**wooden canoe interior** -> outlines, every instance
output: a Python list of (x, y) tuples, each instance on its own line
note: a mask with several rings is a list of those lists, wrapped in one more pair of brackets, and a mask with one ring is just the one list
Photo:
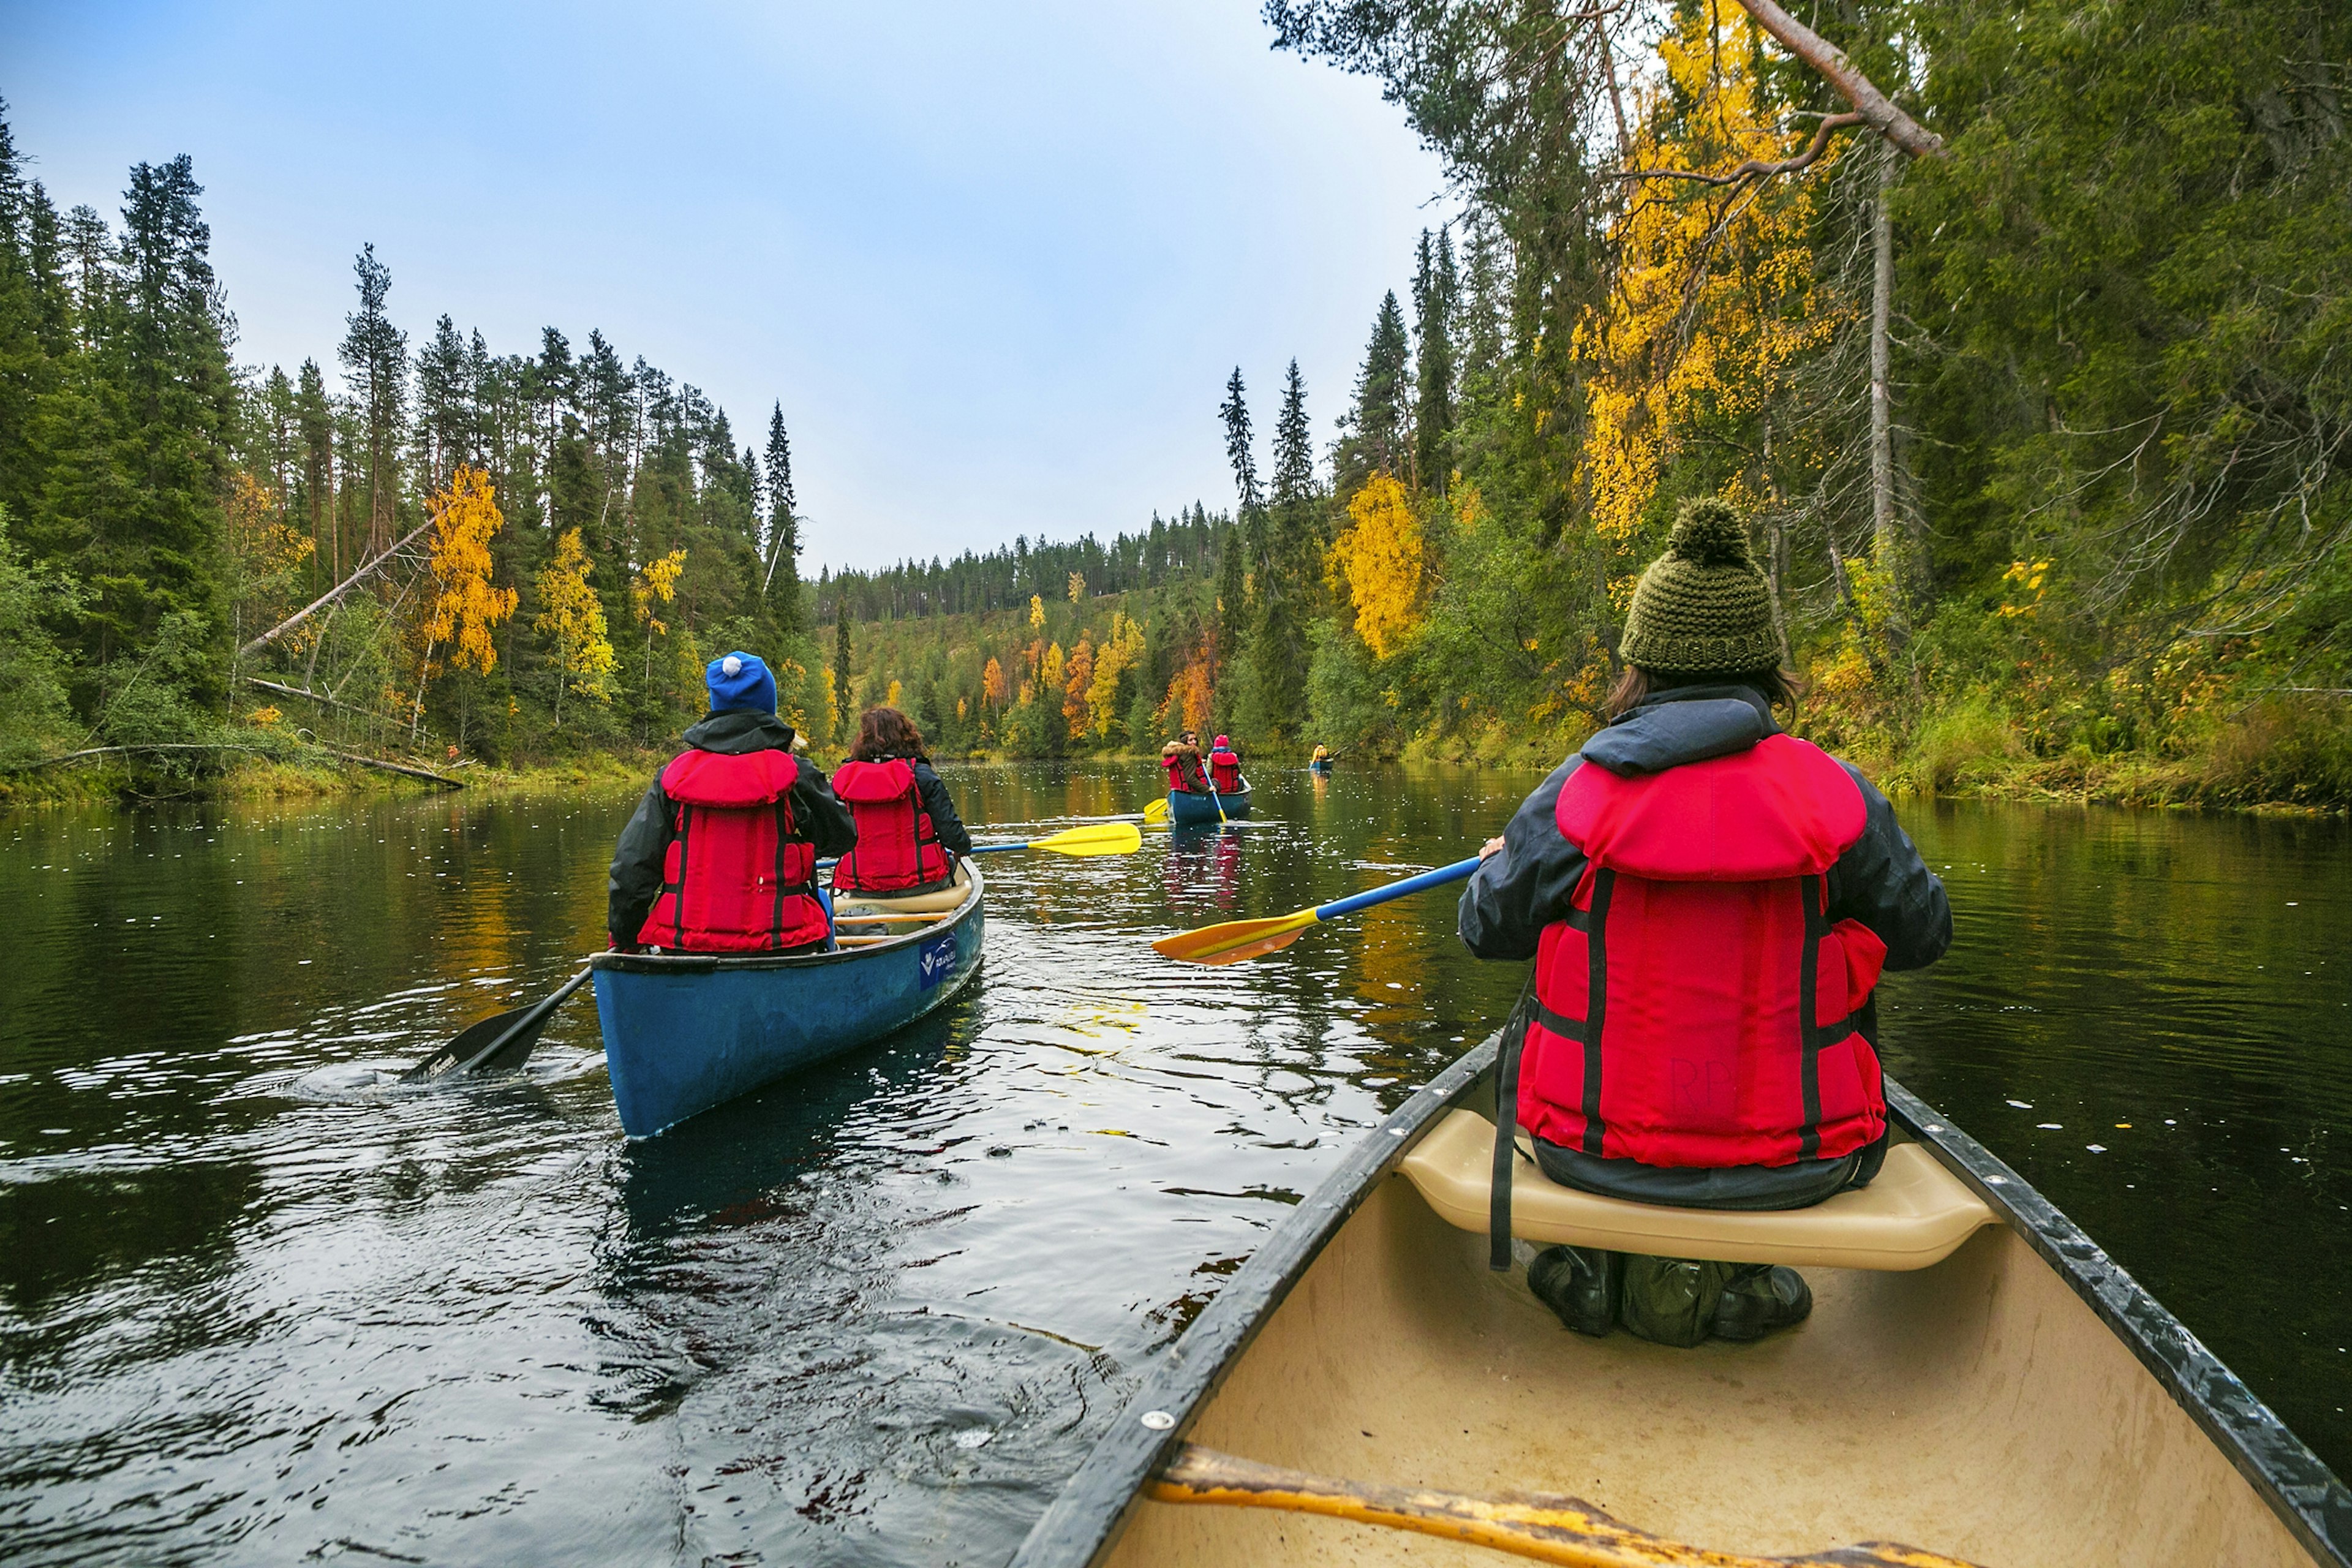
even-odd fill
[[(2213, 1444), (2071, 1289), (2007, 1226), (1980, 1228), (1941, 1263), (1906, 1273), (1807, 1268), (1817, 1303), (1809, 1322), (1759, 1343), (1675, 1351), (1617, 1333), (1600, 1341), (1570, 1333), (1525, 1289), (1523, 1268), (1490, 1273), (1484, 1239), (1441, 1220), (1401, 1173), (1383, 1178), (1268, 1321), (1187, 1434), (1189, 1441), (1249, 1459), (1355, 1479), (1483, 1493), (1517, 1489), (1574, 1494), (1636, 1527), (1703, 1548), (1764, 1555), (1815, 1552), (1870, 1540), (1894, 1540), (1995, 1568), (2307, 1565), (2314, 1561)], [(1515, 1559), (1452, 1542), (1297, 1513), (1144, 1500), (1103, 1561), (1125, 1568), (1242, 1568), (1251, 1564), (1500, 1565)]]

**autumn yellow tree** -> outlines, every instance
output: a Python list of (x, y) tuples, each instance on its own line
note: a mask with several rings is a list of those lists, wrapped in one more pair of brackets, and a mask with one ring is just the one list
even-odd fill
[(1358, 635), (1375, 656), (1385, 659), (1409, 645), (1422, 624), (1425, 599), (1425, 551), (1421, 521), (1402, 484), (1386, 473), (1376, 471), (1349, 501), (1349, 525), (1329, 549), (1326, 570), (1335, 588), (1344, 584), (1354, 607)]
[(599, 700), (609, 700), (615, 659), (602, 604), (590, 579), (593, 568), (576, 527), (560, 535), (555, 558), (534, 579), (543, 608), (533, 620), (533, 628), (552, 637), (559, 679), (554, 721), (560, 726), (562, 698), (568, 689)]
[[(1119, 719), (1118, 694), (1123, 673), (1139, 664), (1146, 648), (1145, 634), (1134, 621), (1115, 610), (1108, 637), (1094, 655), (1092, 675), (1087, 692), (1087, 729), (1098, 739), (1108, 738)], [(1130, 742), (1140, 742), (1140, 737), (1129, 737)]]
[[(1642, 171), (1726, 172), (1748, 159), (1774, 162), (1796, 153), (1811, 128), (1781, 129), (1759, 93), (1755, 66), (1766, 45), (1754, 21), (1734, 0), (1703, 0), (1676, 13), (1678, 25), (1659, 44), (1664, 78), (1644, 104), (1629, 162), (1636, 174), (1626, 205), (1611, 230), (1620, 266), (1606, 305), (1589, 313), (1574, 332), (1573, 355), (1590, 366), (1587, 429), (1577, 467), (1602, 538), (1626, 540), (1638, 530), (1668, 463), (1693, 443), (1744, 425), (1769, 407), (1791, 360), (1828, 341), (1840, 316), (1817, 298), (1811, 239), (1815, 202), (1810, 180), (1784, 178), (1714, 186), (1675, 178), (1640, 178)], [(1750, 506), (1761, 500), (1744, 471), (1725, 488), (1734, 502)]]
[(1007, 679), (999, 659), (992, 656), (986, 661), (982, 675), (982, 692), (984, 703), (992, 710), (1000, 709), (1003, 706), (1009, 694)]
[(1029, 623), (1032, 630), (1042, 630), (1045, 624), (1045, 614), (1042, 600), (1042, 595), (1033, 595), (1030, 609)]
[(653, 652), (656, 637), (667, 637), (669, 627), (660, 616), (660, 607), (674, 602), (676, 585), (687, 557), (687, 551), (680, 547), (652, 562), (633, 577), (630, 586), (631, 599), (644, 634), (646, 679), (648, 689), (653, 685)]
[(425, 643), (412, 713), (412, 741), (419, 725), (427, 689), (436, 670), (436, 651), (446, 646), (451, 668), (487, 675), (496, 667), (498, 656), (491, 631), (513, 615), (519, 600), (517, 590), (492, 586), (493, 563), (488, 543), (504, 524), (488, 473), (470, 465), (459, 464), (447, 486), (427, 499), (434, 525), (429, 550), (429, 570), (435, 590), (419, 631)]

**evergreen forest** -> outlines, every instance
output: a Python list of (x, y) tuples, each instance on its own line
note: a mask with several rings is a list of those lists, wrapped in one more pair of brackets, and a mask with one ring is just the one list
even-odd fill
[(861, 570), (803, 569), (782, 405), (747, 438), (698, 391), (591, 334), (502, 354), (446, 317), (417, 344), (389, 324), (387, 270), (362, 250), (346, 338), (298, 367), (241, 367), (186, 158), (133, 169), (118, 222), (57, 205), (0, 142), (0, 763), (102, 745), (157, 748), (152, 766), (205, 769), (207, 747), (316, 746), (509, 763), (663, 744), (698, 707), (700, 661), (739, 645), (778, 665), (789, 718), (835, 745), (865, 703), (907, 707), (944, 755), (1149, 752), (1178, 728), (1224, 730), (1285, 763), (1318, 742), (1345, 754), (1551, 762), (1602, 721), (1628, 595), (1685, 501), (1722, 496), (1746, 516), (1803, 693), (1796, 724), (1898, 786), (2226, 804), (2352, 805), (2352, 381), (2351, 11), (2328, 0), (1897, 0), (1789, 13), (1769, 0), (1700, 0), (1587, 9), (1548, 0), (1265, 0), (1274, 47), (1374, 80), (1447, 169), (1447, 205), (1376, 300), (1352, 384), (1203, 386), (1200, 426), (1166, 437), (1221, 444), (1233, 487), (1118, 532)]

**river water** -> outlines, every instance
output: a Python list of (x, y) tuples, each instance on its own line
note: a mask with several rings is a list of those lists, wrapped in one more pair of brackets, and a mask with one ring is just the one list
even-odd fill
[[(1500, 1019), (1521, 973), (1462, 953), (1444, 892), (1385, 906), (1252, 964), (1202, 971), (1160, 962), (1145, 942), (1171, 929), (1291, 909), (1460, 857), (1498, 827), (1536, 774), (1345, 767), (1334, 780), (1262, 773), (1259, 829), (1151, 837), (1126, 859), (992, 857), (984, 982), (924, 1026), (632, 1148), (620, 1138), (585, 998), (562, 1016), (521, 1077), (416, 1092), (383, 1079), (467, 1022), (552, 987), (602, 935), (602, 868), (632, 800), (625, 795), (35, 812), (0, 821), (0, 894), (16, 927), (0, 1001), (0, 1552), (11, 1563), (1002, 1563), (1155, 1355), (1361, 1131)], [(1959, 939), (1943, 965), (1889, 982), (1883, 1010), (1891, 1069), (2041, 1185), (2238, 1370), (2341, 1473), (2352, 1458), (2352, 841), (2341, 824), (1914, 803), (1905, 819), (1952, 889)], [(1048, 823), (1140, 806), (1151, 785), (1138, 768), (950, 769), (971, 821)]]

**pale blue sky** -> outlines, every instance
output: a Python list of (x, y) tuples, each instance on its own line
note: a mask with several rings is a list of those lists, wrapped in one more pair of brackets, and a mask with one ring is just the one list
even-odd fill
[(1241, 364), (1264, 432), (1285, 361), (1299, 357), (1320, 441), (1341, 408), (1382, 289), (1408, 283), (1413, 237), (1436, 217), (1442, 172), (1370, 83), (1269, 48), (1255, 0), (824, 7), (698, 0), (657, 5), (4, 3), (0, 2), (0, 83), (20, 145), (62, 206), (88, 201), (113, 218), (131, 163), (192, 153), (246, 362), (331, 361), (352, 299), (351, 257), (369, 239), (394, 271), (393, 312), (415, 341), (445, 310), (502, 352), (535, 349), (542, 324), (583, 342), (591, 327), (716, 398), (749, 439), (780, 397), (792, 433), (811, 571), (1036, 537), (1112, 532), (1197, 498), (1225, 506), (1232, 491), (1214, 413), (1230, 368)]

